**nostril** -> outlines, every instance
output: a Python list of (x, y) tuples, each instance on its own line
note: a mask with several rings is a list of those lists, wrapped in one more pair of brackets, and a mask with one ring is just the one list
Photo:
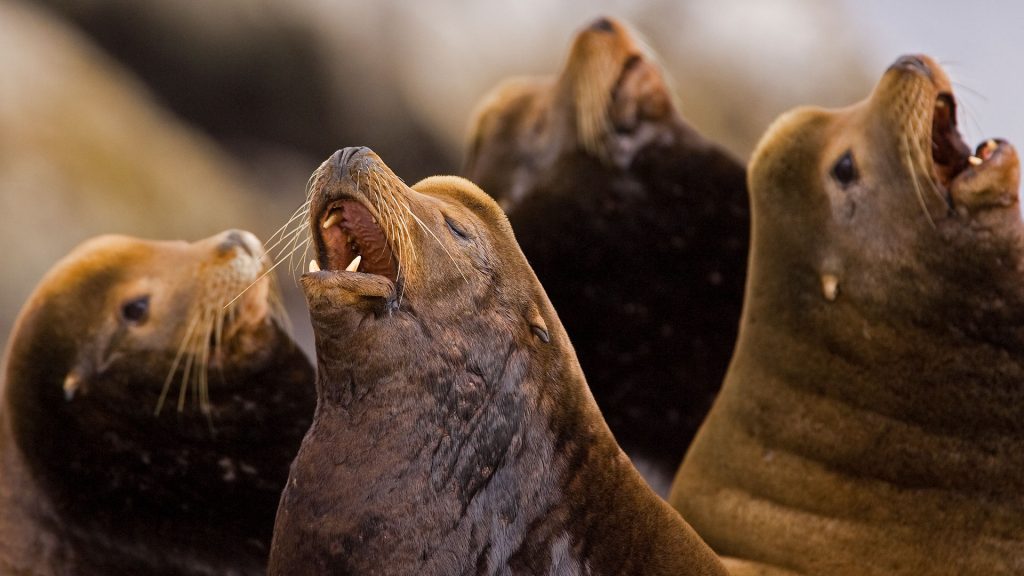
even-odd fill
[(336, 151), (329, 160), (329, 164), (334, 167), (334, 173), (336, 177), (343, 177), (348, 174), (349, 165), (353, 158), (371, 150), (363, 145), (358, 147), (349, 147)]
[(592, 23), (589, 27), (589, 29), (597, 31), (606, 32), (613, 32), (614, 28), (612, 23), (609, 19), (605, 17), (601, 17)]
[(923, 74), (929, 78), (932, 78), (932, 71), (923, 58), (918, 55), (904, 55), (897, 59), (890, 67), (890, 69), (898, 69), (917, 72)]
[(242, 233), (236, 230), (232, 230), (227, 233), (219, 246), (220, 252), (226, 252), (235, 248), (241, 248), (244, 252), (250, 256), (255, 256), (251, 248), (245, 240), (245, 238)]

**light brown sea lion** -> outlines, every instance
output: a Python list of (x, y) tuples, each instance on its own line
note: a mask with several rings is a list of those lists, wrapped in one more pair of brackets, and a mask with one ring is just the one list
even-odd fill
[(302, 279), (318, 344), (318, 410), (293, 466), (277, 517), (269, 574), (296, 574), (725, 574), (721, 564), (688, 525), (645, 484), (609, 432), (587, 387), (567, 335), (514, 238), (510, 225), (496, 203), (472, 183), (458, 177), (432, 177), (409, 188), (368, 148), (349, 148), (332, 155), (314, 174), (308, 213), (316, 258)]
[(996, 139), (982, 144), (973, 155), (956, 130), (956, 102), (947, 74), (927, 56), (905, 56), (889, 67), (869, 99), (843, 110), (799, 109), (782, 116), (766, 133), (752, 160), (749, 179), (753, 217), (751, 266), (739, 341), (722, 391), (680, 470), (670, 498), (718, 553), (742, 560), (740, 575), (772, 567), (804, 574), (865, 575), (1022, 574), (1024, 567), (1024, 233), (1018, 200), (1019, 162), (1012, 145)]
[(728, 152), (705, 139), (680, 116), (658, 63), (621, 22), (601, 17), (577, 34), (562, 72), (556, 77), (509, 80), (496, 89), (481, 106), (472, 127), (465, 175), (499, 200), (506, 209), (523, 250), (564, 321), (597, 402), (617, 439), (631, 457), (647, 465), (647, 478), (664, 493), (721, 384), (734, 344), (742, 304), (749, 225), (744, 167)]
[(10, 337), (5, 378), (0, 395), (0, 573), (37, 575), (182, 574), (264, 574), (276, 506), (289, 466), (312, 416), (315, 397), (312, 366), (283, 330), (271, 303), (269, 277), (264, 277), (263, 246), (248, 232), (228, 231), (196, 243), (147, 241), (125, 236), (104, 236), (83, 243), (49, 271), (24, 307)]

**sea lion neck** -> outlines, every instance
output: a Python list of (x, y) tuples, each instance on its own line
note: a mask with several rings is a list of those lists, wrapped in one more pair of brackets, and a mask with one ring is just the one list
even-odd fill
[[(292, 343), (278, 345), (277, 359), (251, 374), (231, 374), (245, 382), (230, 401), (216, 401), (210, 419), (193, 409), (179, 417), (171, 412), (158, 417), (151, 412), (157, 393), (118, 400), (122, 407), (99, 401), (95, 393), (76, 399), (72, 406), (61, 393), (62, 368), (59, 363), (33, 368), (18, 360), (26, 357), (16, 342), (0, 402), (0, 451), (4, 464), (16, 463), (0, 473), (0, 503), (7, 519), (22, 518), (47, 538), (56, 538), (65, 553), (73, 553), (76, 566), (104, 566), (118, 573), (189, 573), (236, 570), (248, 574), (263, 573), (278, 496), (286, 471), (311, 415), (310, 395), (297, 391), (311, 387), (312, 373), (304, 354)], [(137, 391), (151, 382), (113, 377), (92, 382), (92, 386), (116, 386)], [(148, 549), (181, 551), (173, 557), (139, 551)], [(138, 416), (126, 416), (133, 405)]]
[[(723, 388), (679, 472), (670, 499), (720, 553), (805, 574), (1009, 574), (1021, 563), (1024, 417), (1024, 246), (1021, 242), (1016, 156), (1008, 142), (982, 143), (973, 156), (956, 131), (954, 98), (946, 75), (926, 56), (907, 56), (891, 65), (868, 100), (844, 110), (799, 109), (781, 117), (763, 137), (749, 167), (753, 217), (751, 262), (738, 342)], [(951, 545), (959, 551), (951, 556), (935, 556)]]

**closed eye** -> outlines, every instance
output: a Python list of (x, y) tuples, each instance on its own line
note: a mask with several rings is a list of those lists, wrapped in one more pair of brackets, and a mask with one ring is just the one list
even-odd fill
[(451, 217), (445, 216), (445, 221), (451, 233), (456, 237), (462, 240), (469, 240), (470, 238), (463, 228), (458, 225)]

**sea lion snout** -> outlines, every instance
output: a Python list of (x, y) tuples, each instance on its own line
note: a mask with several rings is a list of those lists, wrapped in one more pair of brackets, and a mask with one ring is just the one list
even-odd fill
[(904, 55), (898, 58), (894, 63), (890, 65), (889, 70), (902, 70), (915, 72), (923, 74), (932, 80), (933, 77), (932, 66), (929, 65), (931, 59), (923, 55), (915, 54), (917, 55)]
[(614, 32), (615, 28), (611, 20), (610, 21), (607, 17), (601, 16), (588, 26), (588, 30), (600, 32)]
[(264, 256), (264, 249), (261, 242), (250, 232), (236, 229), (232, 229), (221, 233), (216, 237), (217, 249), (220, 254), (225, 255), (237, 249), (239, 249), (247, 255), (251, 257), (259, 259)]
[(347, 147), (336, 151), (328, 160), (326, 164), (334, 169), (334, 177), (341, 178), (347, 175), (351, 161), (356, 157), (373, 152), (363, 145), (358, 147)]

